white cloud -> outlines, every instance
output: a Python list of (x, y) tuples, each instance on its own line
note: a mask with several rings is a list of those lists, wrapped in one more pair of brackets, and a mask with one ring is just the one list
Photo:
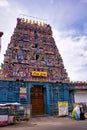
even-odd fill
[[(86, 52), (85, 48), (87, 49), (87, 37), (85, 36), (80, 36), (79, 38), (77, 37), (77, 39), (80, 39), (78, 40), (76, 40), (76, 38), (72, 38), (73, 37), (68, 36), (68, 31), (67, 33), (67, 37), (66, 37), (56, 30), (52, 31), (55, 33), (53, 34), (58, 48), (61, 55), (63, 59), (65, 67), (69, 75), (70, 79), (76, 81), (80, 79), (82, 80), (86, 80), (87, 82), (87, 75), (85, 71), (86, 71), (84, 67), (85, 64), (87, 64), (87, 51)], [(85, 73), (85, 75), (82, 75), (82, 73)], [(82, 69), (83, 71), (81, 74)]]
[(9, 5), (8, 1), (6, 0), (0, 0), (0, 7), (8, 7)]

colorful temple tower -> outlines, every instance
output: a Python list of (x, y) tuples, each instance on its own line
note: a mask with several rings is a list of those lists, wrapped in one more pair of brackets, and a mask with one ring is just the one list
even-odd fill
[(52, 35), (52, 31), (50, 25), (46, 24), (40, 22), (40, 23), (33, 21), (27, 21), (29, 20), (24, 21), (24, 19), (17, 19), (17, 23), (16, 27), (12, 36), (5, 55), (4, 56), (4, 64), (2, 65), (3, 77), (3, 78), (12, 79), (14, 80), (15, 79), (27, 81), (36, 81), (43, 82), (41, 81), (47, 82), (64, 81), (68, 81), (68, 78), (66, 70), (65, 70), (62, 58), (58, 50), (53, 37)]
[(69, 78), (65, 68), (64, 67), (63, 61), (55, 42), (54, 38), (53, 38), (51, 26), (48, 24), (43, 23), (35, 21), (22, 19), (18, 18), (16, 27), (12, 36), (5, 55), (4, 56), (4, 62), (1, 67), (0, 78), (0, 83), (1, 87), (0, 96), (3, 97), (0, 101), (1, 103), (6, 102), (15, 102), (13, 101), (19, 102), (24, 105), (32, 104), (32, 114), (52, 114), (53, 110), (57, 112), (58, 108), (58, 104), (57, 106), (58, 101), (68, 101), (70, 104), (71, 100), (67, 84), (68, 81), (69, 83)]

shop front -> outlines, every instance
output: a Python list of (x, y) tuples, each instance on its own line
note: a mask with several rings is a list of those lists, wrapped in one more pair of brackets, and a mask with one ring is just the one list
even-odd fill
[(76, 90), (74, 93), (75, 103), (87, 103), (87, 90)]

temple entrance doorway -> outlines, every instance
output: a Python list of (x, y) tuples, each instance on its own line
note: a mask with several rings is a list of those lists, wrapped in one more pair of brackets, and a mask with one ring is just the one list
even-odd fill
[(45, 109), (44, 104), (44, 90), (43, 85), (33, 85), (35, 86), (31, 88), (31, 97), (32, 111), (32, 115), (40, 115), (44, 114), (44, 107)]

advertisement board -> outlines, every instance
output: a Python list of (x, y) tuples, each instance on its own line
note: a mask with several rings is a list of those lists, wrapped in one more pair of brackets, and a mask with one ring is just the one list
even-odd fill
[(65, 102), (58, 102), (58, 108), (59, 114), (58, 112), (59, 116), (64, 116), (68, 115), (68, 102), (64, 101)]

